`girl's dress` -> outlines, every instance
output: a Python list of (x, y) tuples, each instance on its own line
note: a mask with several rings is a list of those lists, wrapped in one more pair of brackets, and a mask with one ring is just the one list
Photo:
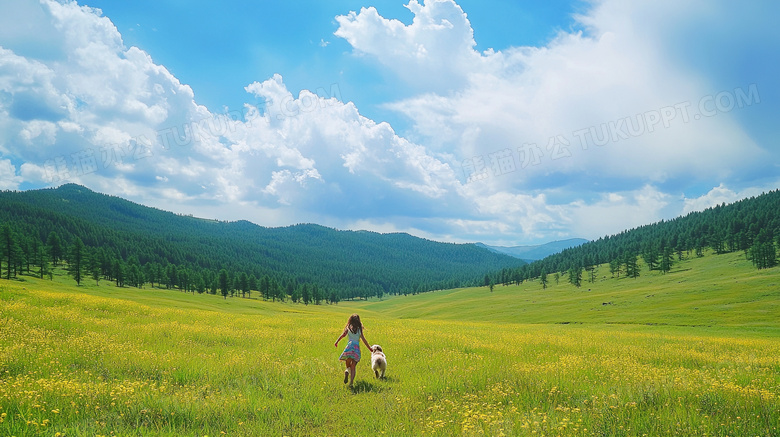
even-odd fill
[(347, 329), (348, 337), (348, 342), (346, 347), (340, 356), (340, 360), (345, 361), (350, 358), (356, 362), (360, 362), (361, 355), (360, 346), (361, 330), (358, 330), (357, 333), (353, 333), (351, 330)]

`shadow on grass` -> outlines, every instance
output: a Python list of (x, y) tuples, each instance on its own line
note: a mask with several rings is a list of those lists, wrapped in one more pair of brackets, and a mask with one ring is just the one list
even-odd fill
[(375, 379), (373, 380), (379, 383), (395, 383), (400, 381), (391, 376), (386, 376), (380, 379)]
[(390, 377), (386, 377), (381, 379), (372, 378), (368, 380), (356, 380), (350, 390), (355, 394), (371, 392), (377, 393), (382, 392), (387, 389), (387, 384), (397, 382), (395, 378)]

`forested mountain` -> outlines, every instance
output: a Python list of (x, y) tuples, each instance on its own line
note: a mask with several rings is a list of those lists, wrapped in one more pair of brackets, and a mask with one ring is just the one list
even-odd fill
[[(116, 197), (96, 193), (82, 186), (67, 184), (55, 189), (0, 193), (0, 223), (8, 237), (3, 243), (0, 270), (4, 278), (20, 272), (43, 273), (46, 268), (44, 258), (55, 264), (68, 257), (79, 240), (85, 246), (87, 278), (96, 268), (95, 280), (102, 278), (138, 286), (148, 283), (201, 291), (260, 289), (265, 296), (285, 298), (291, 296), (305, 300), (307, 296), (338, 299), (379, 295), (387, 293), (410, 293), (468, 285), (492, 270), (517, 267), (522, 264), (519, 260), (468, 244), (439, 243), (399, 233), (385, 234), (363, 231), (342, 231), (310, 224), (276, 228), (261, 227), (246, 221), (224, 222), (184, 216), (144, 206)], [(224, 269), (227, 278), (219, 277)]]
[(704, 249), (711, 249), (717, 254), (742, 250), (757, 269), (776, 267), (780, 242), (780, 189), (730, 204), (723, 204), (698, 212), (693, 212), (675, 219), (647, 225), (595, 240), (515, 269), (503, 269), (488, 276), (495, 283), (517, 282), (532, 278), (545, 278), (547, 273), (566, 273), (572, 283), (579, 286), (583, 275), (593, 277), (595, 265), (609, 264), (610, 275), (639, 276), (638, 260), (642, 260), (648, 269), (669, 272), (674, 263), (688, 256), (702, 256)]

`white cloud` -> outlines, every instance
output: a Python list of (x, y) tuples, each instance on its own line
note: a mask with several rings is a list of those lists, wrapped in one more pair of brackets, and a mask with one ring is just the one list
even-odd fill
[[(451, 1), (410, 2), (408, 8), (416, 15), (411, 25), (383, 18), (373, 7), (338, 18), (340, 26), (335, 34), (351, 44), (356, 54), (365, 54), (393, 72), (413, 89), (421, 87), (418, 77), (441, 66), (448, 71), (440, 76), (447, 87), (424, 86), (419, 95), (386, 105), (408, 117), (421, 143), (452, 156), (451, 167), (475, 158), (483, 162), (488, 178), (468, 184), (461, 194), (475, 202), (485, 221), (498, 220), (510, 225), (517, 235), (541, 237), (559, 232), (575, 236), (597, 237), (596, 232), (611, 233), (681, 212), (683, 205), (669, 200), (702, 183), (749, 177), (750, 170), (776, 153), (768, 145), (757, 143), (742, 123), (739, 111), (753, 108), (727, 108), (709, 113), (716, 96), (734, 97), (739, 93), (750, 94), (749, 81), (719, 85), (677, 57), (680, 44), (691, 54), (710, 49), (701, 35), (719, 32), (717, 24), (698, 22), (699, 29), (686, 28), (690, 18), (702, 13), (733, 28), (726, 11), (739, 7), (729, 3), (624, 2), (607, 0), (593, 3), (589, 11), (576, 18), (586, 32), (561, 32), (545, 47), (518, 47), (487, 53), (475, 52), (470, 26), (464, 12)], [(496, 169), (495, 153), (510, 150), (513, 168), (505, 172)], [(524, 163), (520, 149), (528, 145), (540, 154)], [(555, 203), (536, 193), (552, 191), (558, 192)], [(678, 190), (669, 194), (654, 188), (663, 185)], [(698, 31), (697, 41), (680, 37)], [(744, 49), (755, 49), (755, 41)]]
[[(640, 14), (649, 6), (643, 2), (613, 12), (615, 1), (596, 4), (591, 14), (580, 19), (592, 29), (588, 34), (561, 33), (545, 48), (513, 48), (489, 54), (479, 54), (442, 29), (431, 30), (440, 40), (450, 39), (453, 52), (444, 58), (477, 57), (480, 61), (459, 69), (458, 65), (447, 65), (468, 78), (468, 83), (455, 94), (426, 93), (388, 106), (412, 119), (415, 132), (430, 143), (450, 148), (461, 160), (509, 149), (518, 157), (518, 148), (527, 143), (537, 144), (542, 154), (540, 165), (527, 167), (524, 173), (528, 178), (551, 172), (663, 182), (680, 177), (703, 179), (711, 177), (715, 168), (739, 171), (767, 157), (731, 114), (724, 113), (711, 118), (697, 119), (700, 100), (724, 90), (709, 88), (707, 83), (669, 62), (659, 41), (640, 31), (647, 30), (648, 20), (660, 20), (652, 24), (661, 27), (665, 16)], [(369, 39), (354, 49), (373, 52), (383, 64), (394, 64), (398, 70), (416, 69), (415, 61), (405, 62), (394, 55), (392, 33), (383, 33), (379, 41)], [(493, 182), (502, 187), (519, 188), (515, 178)], [(410, 44), (403, 39), (396, 45), (401, 48)], [(500, 62), (488, 63), (491, 58), (501, 58)], [(558, 145), (550, 141), (562, 138)], [(634, 119), (636, 128), (628, 124)]]
[(451, 0), (430, 0), (421, 4), (416, 0), (411, 0), (406, 6), (414, 15), (413, 22), (409, 25), (382, 17), (374, 7), (363, 8), (359, 11), (336, 17), (339, 27), (335, 34), (350, 43), (357, 52), (377, 59), (382, 65), (407, 81), (410, 86), (417, 90), (444, 92), (463, 86), (471, 74), (478, 74), (487, 69), (494, 69), (501, 61), (502, 55), (493, 53), (483, 56), (474, 51), (475, 43), (470, 22), (460, 6)]
[(0, 162), (0, 190), (13, 190), (17, 189), (22, 181), (22, 177), (17, 174), (16, 168), (10, 160), (6, 159), (2, 159)]
[(615, 234), (627, 229), (633, 228), (652, 223), (668, 218), (670, 207), (676, 213), (678, 206), (674, 204), (674, 198), (651, 185), (646, 185), (639, 189), (625, 192), (604, 194), (597, 200), (593, 202), (576, 201), (566, 207), (568, 216), (575, 217), (568, 229), (570, 234), (590, 239), (596, 239), (602, 236)]
[[(358, 53), (397, 75), (416, 96), (388, 106), (413, 119), (415, 142), (398, 134), (390, 124), (365, 118), (354, 104), (303, 90), (294, 96), (280, 74), (245, 86), (250, 99), (264, 103), (219, 115), (196, 103), (195, 93), (138, 47), (127, 48), (115, 26), (96, 9), (44, 0), (39, 4), (13, 2), (30, 26), (15, 26), (0, 12), (0, 176), (6, 185), (82, 182), (97, 190), (196, 216), (252, 220), (269, 226), (311, 221), (335, 227), (406, 231), (430, 238), (514, 245), (573, 236), (598, 237), (737, 194), (722, 186), (702, 197), (675, 203), (688, 184), (726, 179), (766, 155), (730, 112), (684, 122), (681, 114), (648, 132), (625, 138), (609, 126), (638, 114), (647, 131), (649, 113), (677, 104), (695, 111), (700, 98), (717, 92), (702, 77), (680, 67), (667, 56), (664, 37), (653, 34), (695, 13), (694, 6), (605, 0), (579, 19), (587, 33), (560, 33), (546, 48), (520, 47), (482, 53), (475, 51), (474, 33), (464, 11), (452, 0), (411, 1), (407, 6), (415, 18), (410, 25), (384, 18), (372, 7), (339, 18), (337, 35), (350, 43)], [(483, 156), (489, 178), (464, 184), (462, 160)], [(506, 149), (514, 155), (514, 170), (496, 176), (489, 154)], [(617, 140), (583, 150), (573, 134), (600, 135), (602, 126)], [(519, 161), (518, 147), (533, 142), (543, 154), (536, 164)], [(560, 134), (571, 142), (559, 160), (546, 140)], [(681, 186), (675, 195), (661, 190), (663, 184)], [(42, 51), (28, 41), (53, 42)], [(23, 162), (17, 171), (11, 162)]]
[[(154, 62), (148, 54), (135, 47), (126, 48), (116, 28), (100, 11), (70, 3), (43, 2), (39, 12), (45, 19), (39, 25), (62, 41), (60, 54), (49, 59), (28, 58), (12, 51), (18, 44), (0, 52), (0, 63), (15, 66), (0, 73), (0, 84), (13, 102), (23, 89), (34, 87), (45, 101), (61, 102), (62, 113), (53, 120), (22, 120), (10, 113), (0, 121), (13, 127), (4, 146), (8, 153), (25, 162), (22, 173), (36, 183), (82, 182), (104, 192), (131, 197), (154, 204), (165, 198), (169, 208), (186, 208), (187, 204), (211, 202), (286, 209), (288, 217), (312, 216), (343, 224), (355, 221), (351, 214), (382, 215), (388, 207), (402, 215), (433, 207), (426, 199), (456, 198), (459, 185), (453, 169), (422, 147), (399, 137), (388, 123), (377, 123), (360, 115), (356, 106), (304, 90), (294, 97), (280, 75), (248, 85), (245, 90), (266, 103), (260, 108), (247, 106), (243, 114), (213, 114), (195, 102), (192, 90)], [(18, 83), (20, 77), (32, 77), (29, 85)]]
[(750, 187), (736, 191), (732, 190), (722, 183), (705, 194), (699, 197), (693, 198), (684, 198), (683, 203), (682, 214), (687, 214), (691, 212), (704, 210), (724, 203), (728, 204), (743, 199), (754, 196), (758, 196), (763, 193), (775, 189), (780, 185), (780, 181), (776, 181), (762, 186), (754, 187)]

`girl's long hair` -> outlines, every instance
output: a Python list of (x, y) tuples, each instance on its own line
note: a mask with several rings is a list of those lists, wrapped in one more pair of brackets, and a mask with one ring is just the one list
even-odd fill
[(359, 315), (355, 313), (351, 315), (344, 329), (349, 329), (353, 334), (358, 332), (358, 330), (363, 331), (363, 326), (360, 319)]

